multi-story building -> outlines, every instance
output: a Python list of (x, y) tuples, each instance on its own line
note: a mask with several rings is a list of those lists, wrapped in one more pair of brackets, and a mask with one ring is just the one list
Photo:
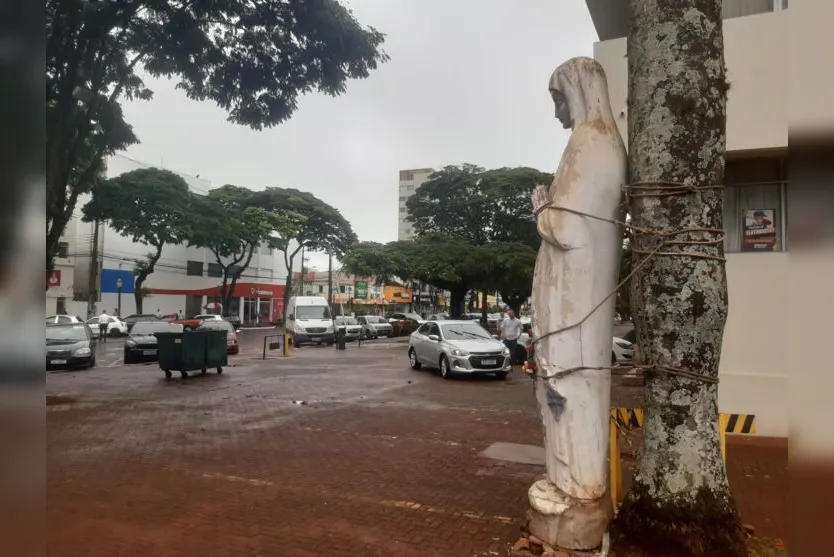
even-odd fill
[[(51, 278), (52, 285), (47, 291), (47, 315), (62, 311), (83, 317), (89, 311), (115, 313), (120, 306), (124, 316), (135, 312), (133, 271), (136, 261), (144, 257), (150, 248), (121, 235), (104, 223), (88, 223), (81, 220), (81, 209), (90, 197), (80, 195), (75, 216), (70, 221), (63, 235), (56, 264), (57, 275)], [(143, 311), (147, 313), (159, 312), (166, 314), (179, 312), (188, 315), (203, 313), (207, 304), (220, 301), (221, 267), (210, 250), (180, 245), (165, 245), (154, 271), (144, 283), (148, 295), (143, 301)], [(286, 270), (281, 252), (261, 246), (236, 284), (228, 312), (247, 323), (254, 322), (259, 315), (261, 322), (276, 321), (281, 317)], [(117, 154), (107, 159), (107, 176), (112, 177), (140, 168), (154, 166)], [(205, 194), (211, 187), (211, 182), (199, 177), (178, 173), (196, 194)]]
[(415, 237), (413, 226), (407, 219), (408, 214), (407, 209), (406, 202), (409, 197), (414, 194), (415, 190), (427, 180), (434, 170), (430, 168), (402, 170), (399, 173), (398, 226), (398, 241), (410, 240)]
[[(787, 435), (787, 411), (784, 394), (787, 390), (787, 373), (791, 368), (784, 355), (785, 325), (781, 316), (789, 315), (786, 296), (774, 295), (790, 283), (786, 208), (792, 197), (787, 171), (789, 79), (782, 78), (791, 66), (789, 60), (787, 0), (724, 0), (724, 33), (726, 65), (731, 86), (728, 95), (725, 213), (727, 271), (730, 307), (721, 356), (719, 406), (722, 412), (756, 414), (758, 433), (779, 436)], [(585, 0), (600, 39), (594, 46), (594, 56), (604, 67), (607, 73), (612, 109), (623, 137), (627, 139), (627, 75), (626, 40), (629, 22), (628, 3), (620, 0)], [(745, 231), (750, 232), (757, 214), (772, 224), (771, 237), (755, 243), (744, 242)], [(816, 72), (824, 79), (830, 79), (825, 72)], [(805, 82), (802, 87), (815, 87)]]

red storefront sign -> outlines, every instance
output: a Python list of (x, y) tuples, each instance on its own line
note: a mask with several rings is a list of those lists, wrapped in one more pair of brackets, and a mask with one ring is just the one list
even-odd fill
[(61, 285), (61, 270), (53, 270), (47, 273), (47, 285), (50, 287), (57, 287)]

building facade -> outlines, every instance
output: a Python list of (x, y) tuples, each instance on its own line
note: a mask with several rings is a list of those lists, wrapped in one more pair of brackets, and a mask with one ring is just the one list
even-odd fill
[(413, 195), (417, 188), (425, 182), (434, 171), (432, 168), (417, 169), (401, 170), (399, 174), (398, 224), (398, 241), (410, 240), (415, 237), (413, 226), (407, 219), (408, 214), (407, 209), (406, 202), (411, 195)]
[[(104, 223), (87, 223), (80, 220), (81, 209), (89, 199), (87, 195), (79, 197), (75, 215), (68, 224), (60, 245), (59, 256), (56, 260), (56, 272), (48, 278), (50, 285), (47, 291), (46, 315), (64, 312), (84, 317), (89, 311), (115, 313), (121, 308), (121, 315), (126, 316), (135, 312), (133, 269), (137, 260), (143, 259), (149, 248), (121, 235)], [(210, 250), (182, 245), (165, 245), (160, 260), (144, 285), (148, 294), (143, 300), (143, 312), (169, 314), (178, 312), (186, 316), (204, 313), (207, 305), (220, 301), (221, 267)], [(228, 308), (230, 315), (238, 316), (245, 323), (278, 321), (283, 314), (283, 296), (286, 273), (282, 252), (261, 246), (238, 281)], [(107, 159), (107, 177), (114, 177), (128, 171), (154, 166), (117, 154)], [(193, 192), (204, 195), (211, 187), (211, 181), (177, 172), (186, 181)]]
[[(787, 436), (788, 426), (784, 394), (787, 390), (787, 372), (790, 368), (783, 348), (786, 324), (781, 317), (788, 315), (787, 298), (777, 294), (791, 278), (788, 254), (787, 209), (792, 197), (788, 172), (788, 79), (781, 78), (789, 68), (787, 0), (724, 0), (724, 33), (726, 66), (731, 87), (728, 94), (725, 214), (728, 289), (730, 305), (722, 349), (720, 369), (719, 408), (721, 412), (755, 414), (759, 435)], [(623, 138), (627, 138), (627, 72), (626, 43), (629, 20), (628, 3), (617, 0), (586, 0), (600, 40), (594, 47), (594, 56), (603, 66), (607, 74), (612, 108)], [(769, 223), (764, 234), (753, 241), (757, 222)]]

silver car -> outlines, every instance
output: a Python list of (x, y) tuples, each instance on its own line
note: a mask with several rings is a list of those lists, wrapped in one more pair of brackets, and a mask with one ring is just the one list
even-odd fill
[(338, 328), (345, 328), (345, 336), (347, 341), (355, 340), (359, 338), (362, 331), (362, 327), (354, 317), (338, 316), (334, 318), (334, 325)]
[(494, 374), (501, 379), (505, 379), (513, 367), (510, 352), (501, 341), (497, 340), (477, 322), (465, 320), (433, 321), (425, 323), (410, 335), (408, 353), (411, 369), (420, 369), (423, 365), (439, 368), (442, 377), (448, 379), (457, 374)]
[(372, 338), (387, 337), (392, 336), (393, 328), (389, 321), (382, 317), (369, 315), (371, 316), (361, 316), (357, 318), (357, 320), (364, 330), (364, 334), (365, 338)]

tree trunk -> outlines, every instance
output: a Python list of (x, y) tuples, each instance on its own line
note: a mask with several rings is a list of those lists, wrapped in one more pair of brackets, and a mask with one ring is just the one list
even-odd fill
[[(284, 251), (284, 260), (287, 271), (287, 275), (285, 285), (283, 297), (283, 314), (282, 319), (286, 324), (286, 310), (288, 306), (290, 298), (292, 297), (293, 277), (293, 272), (294, 258), (300, 249), (300, 247), (288, 255), (287, 251)], [(303, 260), (302, 262), (302, 272), (303, 270)], [(302, 280), (303, 278), (303, 272), (302, 274)]]
[(460, 319), (462, 315), (465, 302), (465, 297), (468, 289), (464, 286), (457, 286), (450, 289), (450, 305), (449, 310), (451, 319)]
[(486, 290), (481, 292), (481, 324), (484, 328), (488, 328), (488, 309), (487, 305), (488, 299), (488, 294)]
[[(637, 234), (633, 240), (635, 264), (639, 264), (649, 251), (660, 250), (634, 275), (632, 296), (638, 343), (642, 355), (655, 369), (646, 370), (644, 443), (636, 462), (633, 483), (614, 524), (615, 555), (714, 556), (733, 557), (745, 555), (741, 524), (728, 484), (718, 436), (717, 379), (723, 332), (727, 314), (727, 294), (722, 235), (714, 232), (692, 231), (676, 235), (660, 248), (660, 236)], [(705, 188), (699, 191), (657, 191), (667, 184), (631, 188), (632, 225), (658, 233), (671, 233), (685, 229), (721, 229), (723, 225), (723, 190), (710, 187), (723, 184), (726, 129), (726, 81), (723, 49), (722, 0), (631, 0), (631, 30), (628, 41), (629, 89), (628, 131), (631, 183), (670, 182)], [(681, 370), (706, 378), (702, 380), (662, 371), (665, 367)], [(701, 257), (672, 255), (668, 252), (691, 252)]]

